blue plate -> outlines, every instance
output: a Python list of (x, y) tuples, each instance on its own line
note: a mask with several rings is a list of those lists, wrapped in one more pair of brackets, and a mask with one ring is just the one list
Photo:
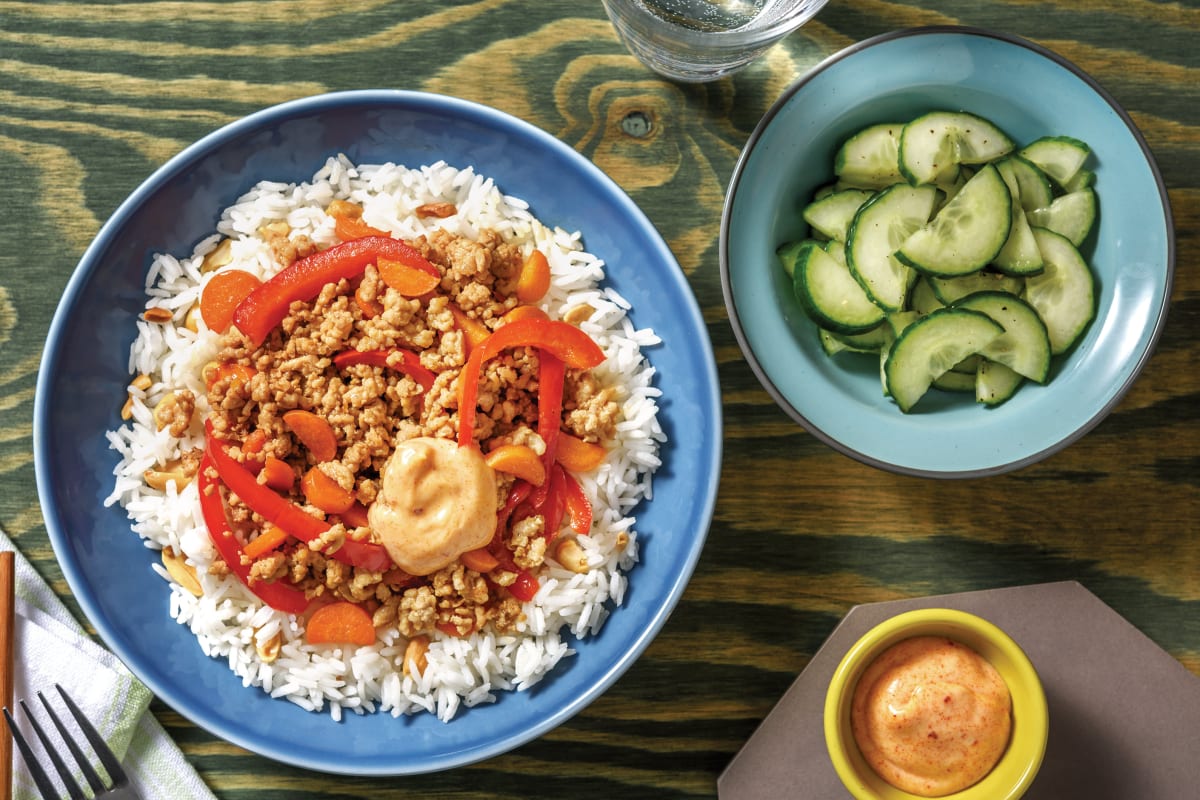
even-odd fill
[[(1069, 445), (1097, 424), (1120, 400), (1145, 364), (1164, 325), (1174, 267), (1174, 233), (1167, 193), (1149, 148), (1129, 117), (1106, 91), (1074, 65), (1042, 47), (1018, 38), (970, 28), (939, 27), (899, 31), (864, 41), (828, 58), (789, 88), (770, 109), (745, 146), (729, 187), (722, 223), (720, 253), (724, 298), (740, 344), (762, 383), (781, 407), (808, 431), (849, 456), (886, 470), (931, 477), (970, 477), (1001, 473), (1036, 462)], [(963, 396), (932, 391), (907, 416), (882, 394), (877, 363), (869, 357), (826, 357), (820, 346), (815, 327), (793, 300), (790, 284), (774, 256), (779, 244), (808, 234), (799, 213), (816, 188), (831, 181), (834, 155), (842, 140), (871, 123), (909, 121), (923, 112), (940, 108), (969, 111), (994, 121), (1021, 145), (1044, 135), (1069, 135), (1091, 144), (1099, 205), (1098, 229), (1081, 248), (1098, 279), (1097, 316), (1078, 345), (1065, 356), (1055, 358), (1047, 386), (1025, 383), (1007, 403), (990, 410)]]
[[(325, 95), (273, 107), (226, 126), (186, 149), (150, 176), (108, 220), (74, 272), (53, 320), (37, 385), (34, 440), (39, 495), (51, 541), (71, 590), (105, 642), (166, 704), (219, 737), (278, 761), (316, 770), (357, 775), (400, 775), (443, 770), (500, 754), (551, 730), (595, 700), (634, 662), (665, 623), (694, 569), (712, 516), (721, 456), (721, 420), (716, 369), (705, 325), (679, 265), (651, 223), (609, 178), (568, 146), (529, 124), (480, 105), (437, 95), (395, 91), (364, 91)], [(360, 163), (391, 161), (414, 167), (441, 160), (491, 176), (503, 191), (529, 201), (533, 213), (549, 224), (582, 231), (585, 247), (608, 262), (608, 283), (633, 304), (633, 324), (655, 329), (664, 343), (647, 351), (663, 393), (660, 418), (668, 437), (651, 500), (637, 509), (642, 562), (631, 571), (625, 604), (611, 615), (600, 635), (572, 644), (578, 652), (529, 692), (501, 692), (497, 703), (463, 711), (448, 725), (427, 714), (396, 719), (384, 714), (349, 716), (341, 723), (244, 686), (224, 662), (205, 657), (190, 632), (168, 617), (168, 585), (150, 569), (155, 555), (143, 546), (120, 508), (103, 508), (116, 460), (103, 435), (121, 424), (118, 413), (128, 383), (127, 356), (143, 301), (145, 275), (154, 252), (185, 254), (214, 229), (221, 211), (259, 180), (303, 181), (339, 151)]]

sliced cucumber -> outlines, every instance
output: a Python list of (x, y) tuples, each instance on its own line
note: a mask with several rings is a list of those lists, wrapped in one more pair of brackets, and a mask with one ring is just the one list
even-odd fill
[(935, 388), (952, 392), (972, 393), (976, 392), (976, 377), (974, 372), (962, 372), (950, 370), (944, 373), (933, 380), (931, 385)]
[(875, 189), (884, 188), (904, 179), (899, 172), (898, 149), (902, 124), (881, 123), (867, 127), (845, 141), (835, 157), (834, 170), (840, 180), (850, 185)]
[(1012, 221), (1012, 199), (1006, 184), (994, 165), (988, 164), (978, 171), (930, 222), (905, 239), (896, 254), (898, 261), (928, 274), (942, 276), (962, 275), (980, 270), (995, 258), (1008, 239)]
[(1053, 198), (1053, 189), (1047, 176), (1033, 163), (1017, 154), (1011, 154), (996, 162), (997, 167), (1006, 179), (1011, 175), (1017, 187), (1016, 191), (1022, 208), (1027, 211), (1047, 205)]
[[(1010, 191), (1012, 208), (1012, 222), (1008, 238), (994, 260), (994, 264), (999, 270), (1012, 275), (1025, 275), (1040, 272), (1044, 264), (1021, 203), (1020, 183), (1014, 162), (1021, 161), (1018, 157), (1009, 156), (996, 162), (996, 168)], [(1036, 168), (1029, 168), (1036, 172)]]
[(910, 183), (917, 185), (935, 182), (937, 178), (960, 164), (976, 164), (992, 161), (1013, 151), (1014, 143), (1004, 132), (987, 120), (965, 112), (935, 111), (917, 118), (903, 127), (899, 145), (899, 170)]
[(859, 334), (842, 334), (819, 328), (820, 338), (823, 348), (827, 354), (832, 355), (844, 351), (849, 351), (861, 353), (872, 353), (877, 352), (884, 346), (891, 341), (894, 336), (892, 330), (885, 321), (872, 330)]
[(887, 359), (892, 345), (901, 332), (922, 316), (910, 310), (888, 314), (881, 328), (885, 335), (885, 340), (879, 351), (879, 363), (882, 392), (885, 397), (890, 396), (887, 384), (885, 369)]
[(949, 307), (935, 311), (919, 319), (904, 329), (890, 347), (884, 367), (884, 373), (888, 392), (903, 412), (909, 412), (931, 386), (933, 380), (973, 353), (977, 352), (1004, 333), (1003, 327), (983, 313), (967, 309)]
[(1084, 241), (1094, 225), (1097, 212), (1097, 204), (1095, 192), (1090, 188), (1084, 188), (1060, 196), (1052, 201), (1049, 205), (1029, 212), (1028, 218), (1031, 225), (1049, 229), (1066, 237), (1077, 247)]
[(1078, 171), (1062, 188), (1067, 192), (1071, 192), (1094, 187), (1096, 180), (1096, 176), (1095, 172), (1085, 168)]
[(944, 305), (949, 305), (966, 296), (983, 291), (999, 291), (1019, 294), (1025, 285), (1022, 279), (987, 270), (953, 278), (926, 277), (933, 293)]
[(896, 184), (879, 192), (858, 210), (848, 231), (846, 246), (848, 266), (869, 297), (882, 308), (889, 311), (901, 310), (912, 278), (909, 269), (893, 256), (900, 243), (928, 220), (936, 200), (937, 190), (931, 186), (913, 187), (906, 184)]
[(801, 249), (806, 242), (815, 240), (799, 240), (785, 243), (778, 248), (776, 252), (777, 259), (785, 273), (790, 278), (794, 277), (795, 264)]
[(1069, 184), (1083, 166), (1091, 152), (1090, 146), (1080, 140), (1067, 136), (1047, 136), (1036, 140), (1020, 150), (1019, 155), (1033, 163), (1060, 186), (1064, 187)]
[(810, 240), (801, 245), (796, 255), (793, 277), (793, 285), (796, 298), (818, 325), (831, 331), (850, 334), (866, 332), (880, 324), (884, 318), (884, 311), (871, 301), (844, 264), (840, 263), (817, 243)]
[(845, 241), (849, 225), (858, 209), (872, 196), (872, 192), (864, 189), (847, 189), (834, 191), (814, 201), (803, 209), (802, 218), (817, 232), (830, 239)]
[(955, 307), (970, 309), (984, 313), (1005, 328), (1003, 334), (978, 351), (979, 355), (987, 360), (1005, 365), (1019, 374), (1038, 383), (1044, 383), (1048, 377), (1051, 354), (1050, 343), (1046, 327), (1036, 311), (1027, 303), (1015, 295), (1003, 292), (982, 292), (967, 296), (955, 303)]
[(989, 406), (996, 406), (1008, 400), (1013, 396), (1024, 380), (1023, 376), (1005, 365), (982, 359), (979, 365), (974, 380), (976, 397), (977, 401)]
[(929, 277), (921, 276), (914, 284), (909, 296), (908, 307), (919, 314), (924, 315), (946, 305), (936, 294), (931, 286)]
[(1047, 328), (1052, 354), (1060, 354), (1071, 348), (1096, 315), (1094, 275), (1077, 248), (1066, 237), (1043, 228), (1033, 228), (1034, 234), (1045, 260), (1045, 269), (1040, 275), (1026, 277), (1025, 299), (1035, 309)]

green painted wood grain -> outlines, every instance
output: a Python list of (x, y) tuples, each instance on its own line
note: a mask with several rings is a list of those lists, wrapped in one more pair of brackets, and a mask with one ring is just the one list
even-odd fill
[[(281, 101), (331, 90), (384, 87), (434, 90), (488, 103), (548, 130), (597, 163), (631, 194), (672, 245), (702, 307), (717, 356), (726, 423), (720, 494), (708, 544), (682, 603), (644, 657), (606, 694), (572, 721), (512, 753), (450, 773), (390, 780), (332, 777), (278, 765), (213, 738), (156, 701), (153, 710), (221, 798), (712, 797), (716, 777), (851, 605), (862, 602), (1061, 579), (1078, 579), (1200, 675), (1200, 264), (1200, 10), (1195, 2), (1044, 0), (833, 0), (818, 18), (744, 73), (712, 85), (679, 87), (650, 76), (620, 47), (598, 2), (363, 0), (350, 6), (325, 0), (190, 2), (0, 2), (0, 173), (7, 189), (0, 213), (0, 523), (62, 595), (67, 591), (46, 537), (34, 485), (31, 436), (34, 389), (41, 346), (59, 295), (84, 248), (109, 214), (153, 170), (189, 143), (235, 118)], [(1037, 40), (1086, 68), (1129, 112), (1145, 135), (1167, 182), (1177, 227), (1178, 262), (1168, 321), (1156, 352), (1127, 398), (1096, 429), (1064, 452), (1012, 475), (977, 481), (933, 482), (881, 473), (836, 454), (777, 410), (738, 351), (721, 297), (717, 248), (722, 197), (742, 145), (774, 98), (803, 71), (847, 44), (899, 27), (947, 22), (992, 27)], [(649, 136), (630, 137), (619, 123), (633, 112), (652, 122)]]

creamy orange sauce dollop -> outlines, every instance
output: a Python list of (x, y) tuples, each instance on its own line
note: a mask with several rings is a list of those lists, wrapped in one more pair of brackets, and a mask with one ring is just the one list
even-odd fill
[(495, 474), (476, 447), (460, 447), (452, 440), (421, 437), (402, 442), (392, 453), (381, 472), (380, 490), (368, 513), (368, 520), (392, 559), (400, 568), (413, 575), (428, 575), (454, 562), (462, 553), (485, 546), (491, 541), (495, 529), (498, 499)]
[(944, 637), (920, 636), (901, 641), (884, 651), (866, 668), (855, 689), (851, 710), (852, 733), (863, 757), (882, 779), (901, 790), (927, 797), (943, 796), (974, 785), (993, 768), (1007, 747), (1011, 730), (1011, 697), (1006, 684), (994, 666), (969, 647)]

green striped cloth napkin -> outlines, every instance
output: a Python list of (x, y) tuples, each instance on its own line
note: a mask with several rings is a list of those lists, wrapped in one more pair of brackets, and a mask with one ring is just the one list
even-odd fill
[[(24, 700), (41, 722), (48, 719), (35, 694), (40, 690), (57, 710), (63, 708), (53, 684), (60, 684), (85, 713), (121, 760), (123, 767), (145, 800), (214, 800), (214, 796), (148, 709), (153, 693), (134, 676), (114, 654), (92, 640), (3, 531), (0, 531), (0, 549), (16, 550), (15, 653), (14, 701)], [(39, 800), (39, 795), (19, 754), (14, 752), (14, 800)], [(23, 712), (13, 714), (36, 751), (41, 750)]]

